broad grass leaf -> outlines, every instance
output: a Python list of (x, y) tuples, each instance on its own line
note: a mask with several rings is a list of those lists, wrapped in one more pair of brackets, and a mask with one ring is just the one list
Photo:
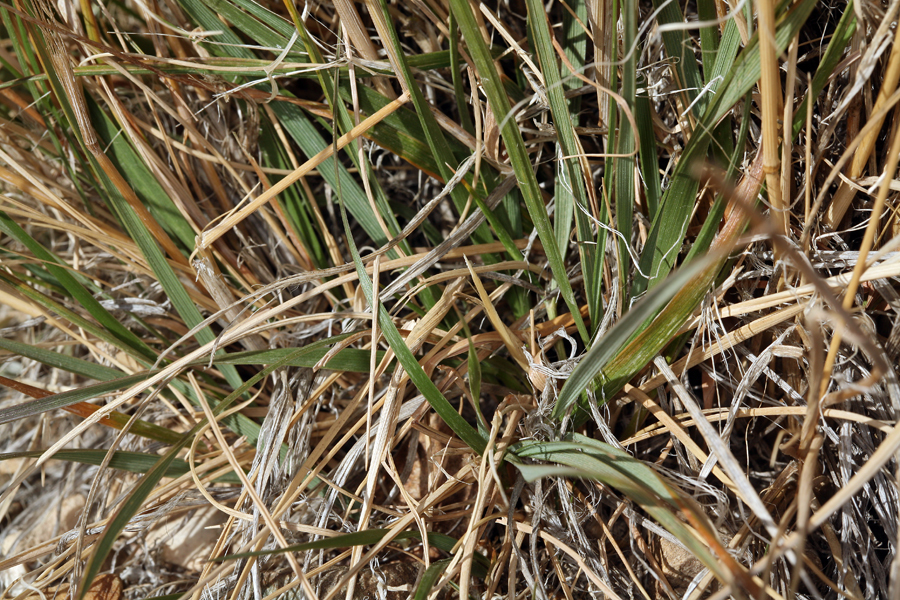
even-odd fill
[[(658, 213), (651, 226), (640, 262), (640, 273), (636, 274), (632, 292), (636, 298), (663, 280), (675, 265), (695, 203), (699, 184), (691, 173), (697, 162), (705, 159), (715, 126), (756, 83), (760, 75), (760, 66), (758, 37), (754, 36), (725, 74), (725, 78), (717, 87), (715, 96), (709, 101), (673, 171), (670, 184), (663, 196)], [(806, 21), (816, 4), (816, 0), (802, 0), (787, 10), (776, 27), (775, 44), (777, 52), (782, 53)], [(722, 51), (722, 70), (728, 67), (727, 52)], [(687, 60), (696, 64), (691, 57)]]
[(413, 596), (413, 600), (427, 600), (432, 590), (440, 579), (443, 573), (453, 560), (451, 559), (444, 559), (442, 560), (434, 561), (424, 572), (420, 580), (417, 588)]
[(630, 340), (646, 321), (658, 313), (683, 288), (714, 263), (714, 257), (708, 257), (688, 264), (658, 286), (653, 293), (647, 295), (627, 312), (610, 331), (593, 343), (564, 384), (552, 413), (553, 418), (561, 419), (570, 408), (574, 406), (583, 392), (591, 387), (598, 376), (602, 377), (604, 368)]

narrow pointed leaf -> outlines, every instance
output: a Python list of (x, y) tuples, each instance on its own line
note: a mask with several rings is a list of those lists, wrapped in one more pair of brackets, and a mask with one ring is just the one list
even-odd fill
[[(123, 451), (116, 451), (108, 464), (110, 468), (141, 474), (146, 473), (158, 463), (160, 455)], [(53, 455), (54, 459), (83, 464), (100, 466), (109, 452), (105, 450), (78, 449), (80, 450), (61, 450)], [(190, 468), (187, 462), (176, 458), (171, 463), (163, 476), (170, 478), (177, 478), (189, 472)], [(43, 450), (31, 451), (0, 454), (0, 461), (21, 458), (39, 458), (44, 452)], [(226, 484), (241, 484), (241, 479), (232, 473), (217, 478), (215, 482)]]

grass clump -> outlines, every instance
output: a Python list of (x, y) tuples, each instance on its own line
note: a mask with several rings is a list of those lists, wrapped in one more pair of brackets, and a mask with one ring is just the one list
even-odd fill
[(900, 137), (894, 124), (900, 52), (894, 45), (895, 6), (800, 0), (785, 3), (533, 1), (477, 5), (464, 0), (304, 4), (238, 0), (80, 3), (33, 0), (0, 5), (0, 284), (3, 405), (0, 584), (4, 599), (57, 595), (144, 598), (515, 598), (885, 597), (897, 591), (897, 387), (898, 317), (895, 204)]

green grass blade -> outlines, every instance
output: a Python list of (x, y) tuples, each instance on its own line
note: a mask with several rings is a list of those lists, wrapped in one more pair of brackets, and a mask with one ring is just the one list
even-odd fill
[[(117, 538), (131, 519), (144, 508), (144, 503), (159, 482), (169, 471), (179, 452), (190, 444), (194, 437), (205, 425), (206, 419), (204, 418), (167, 451), (132, 489), (95, 544), (93, 552), (87, 562), (77, 593), (77, 600), (83, 600), (92, 582), (101, 569)], [(279, 368), (283, 367), (292, 358), (290, 354), (283, 361), (269, 366), (244, 382), (227, 397), (213, 407), (213, 414), (218, 415), (246, 393), (257, 383)]]
[[(721, 220), (725, 212), (727, 199), (719, 195), (710, 208), (706, 219), (692, 246), (685, 259), (685, 263), (689, 263), (695, 258), (703, 255), (708, 249), (719, 230)], [(749, 129), (750, 119), (744, 119), (740, 127), (738, 135), (738, 143), (729, 161), (729, 165), (726, 174), (726, 179), (731, 179), (734, 175), (743, 159), (744, 154), (743, 150), (745, 146)], [(751, 98), (749, 92), (745, 102), (745, 110), (750, 111)]]
[(36, 345), (22, 343), (0, 337), (0, 348), (14, 354), (34, 360), (52, 368), (56, 368), (85, 377), (100, 380), (107, 380), (122, 376), (122, 372), (112, 367), (108, 367), (42, 348)]
[[(710, 102), (707, 112), (703, 115), (702, 122), (706, 129), (721, 119), (758, 81), (760, 72), (758, 37), (754, 36), (728, 71), (724, 80), (719, 84), (717, 93)], [(796, 36), (816, 5), (815, 0), (802, 0), (792, 6), (778, 21), (775, 36), (775, 47), (779, 54), (785, 51), (790, 41)]]
[[(282, 207), (294, 232), (309, 255), (315, 268), (321, 269), (331, 265), (325, 244), (318, 229), (318, 224), (311, 203), (316, 200), (307, 196), (302, 185), (291, 185), (279, 194), (276, 200)], [(293, 166), (289, 161), (285, 150), (280, 144), (275, 128), (269, 120), (263, 117), (261, 121), (261, 134), (259, 140), (261, 157), (260, 164), (264, 167), (271, 167), (288, 170)], [(270, 182), (275, 186), (282, 178), (277, 176), (270, 176)]]
[[(666, 280), (672, 282), (681, 281), (679, 288), (671, 301), (650, 323), (640, 328), (639, 332), (610, 360), (602, 366), (602, 386), (600, 390), (600, 398), (608, 398), (616, 393), (669, 343), (699, 305), (703, 298), (712, 290), (734, 242), (746, 226), (748, 217), (737, 209), (717, 236), (714, 243), (715, 250), (693, 260), (678, 270), (695, 274), (686, 281), (678, 272)], [(762, 186), (762, 154), (758, 155), (734, 192), (738, 206), (749, 206), (756, 200)], [(666, 290), (661, 283), (657, 289), (668, 296), (672, 290), (672, 284)], [(645, 299), (649, 301), (657, 294), (656, 288), (653, 293), (647, 294)]]
[[(566, 85), (562, 77), (553, 45), (552, 35), (543, 5), (539, 0), (527, 0), (528, 20), (543, 77), (561, 152), (565, 157), (575, 157), (581, 152), (577, 141), (572, 113), (574, 107), (565, 98)], [(589, 206), (581, 162), (578, 158), (563, 158), (557, 165), (558, 178), (555, 187), (555, 213), (554, 230), (558, 250), (561, 257), (565, 254), (571, 232), (571, 224), (577, 206), (584, 208)], [(590, 283), (600, 278), (595, 248), (592, 244), (581, 244), (582, 268), (586, 283), (585, 289), (589, 308), (598, 306), (597, 287)], [(600, 313), (589, 313), (593, 324), (599, 323)], [(583, 222), (584, 216), (579, 213), (578, 218)]]
[(610, 361), (620, 356), (621, 350), (646, 321), (659, 312), (677, 293), (694, 280), (714, 263), (712, 257), (695, 261), (685, 266), (657, 287), (652, 294), (648, 294), (625, 314), (621, 320), (588, 350), (564, 384), (552, 414), (553, 418), (560, 419), (575, 405), (583, 391), (589, 388), (598, 376), (608, 379), (604, 371)]
[[(29, 401), (0, 410), (0, 424), (34, 416), (95, 398), (130, 386), (145, 380), (156, 374), (159, 370), (148, 370), (132, 375), (125, 376), (118, 370), (89, 363), (23, 344), (0, 339), (0, 347), (49, 365), (104, 381), (97, 384)], [(345, 338), (350, 334), (343, 334), (299, 348), (293, 348), (218, 354), (214, 357), (213, 364), (224, 366), (245, 365), (264, 365), (279, 364), (289, 366), (312, 368), (329, 352), (329, 346)], [(370, 352), (348, 348), (340, 351), (325, 365), (324, 369), (357, 372), (368, 372)], [(243, 415), (239, 414), (230, 417), (227, 423), (234, 431), (247, 436), (250, 442), (255, 444), (259, 434), (259, 425)], [(201, 368), (208, 366), (209, 359), (202, 359), (189, 364), (189, 366)], [(379, 360), (385, 354), (379, 351)], [(183, 393), (190, 393), (185, 387)]]
[[(286, 355), (294, 354), (288, 366), (312, 368), (330, 351), (330, 345), (337, 341), (334, 337), (298, 349), (290, 348), (240, 352), (216, 355), (212, 363), (218, 365), (263, 365), (282, 361)], [(371, 351), (352, 348), (342, 350), (332, 357), (322, 368), (326, 370), (346, 372), (370, 373), (369, 362), (371, 355)], [(376, 359), (381, 360), (384, 355), (384, 351), (378, 351)], [(201, 361), (197, 366), (205, 365), (209, 361)]]
[(45, 412), (65, 407), (83, 401), (87, 401), (133, 385), (149, 378), (158, 371), (145, 371), (138, 374), (127, 376), (49, 396), (24, 402), (20, 404), (2, 409), (0, 409), (0, 424), (6, 423), (41, 414)]
[(465, 98), (464, 86), (462, 77), (463, 73), (460, 60), (461, 56), (459, 50), (459, 31), (456, 20), (453, 14), (451, 13), (448, 27), (450, 32), (449, 41), (450, 48), (449, 53), (450, 61), (450, 67), (455, 99), (461, 125), (469, 134), (474, 135), (475, 130)]
[[(733, 67), (735, 58), (740, 42), (740, 36), (734, 20), (729, 20), (725, 27), (721, 43), (717, 47), (716, 59), (712, 73), (712, 78), (707, 83), (708, 93), (713, 94), (717, 93), (719, 84)], [(730, 114), (723, 117), (714, 128), (712, 149), (714, 158), (723, 164), (738, 166), (734, 162), (727, 162), (733, 159), (734, 145), (732, 138), (733, 126), (733, 121)]]
[[(227, 22), (231, 24), (235, 30), (253, 40), (263, 47), (281, 50), (286, 46), (293, 31), (291, 24), (269, 11), (260, 4), (240, 2), (233, 3), (226, 0), (204, 0), (204, 4)], [(243, 10), (251, 7), (253, 12), (249, 14)]]
[(254, 54), (246, 47), (243, 40), (228, 26), (220, 20), (215, 12), (208, 7), (207, 3), (201, 0), (181, 0), (177, 2), (193, 21), (209, 32), (220, 32), (214, 36), (204, 36), (199, 43), (212, 54), (218, 56), (230, 56), (251, 59), (255, 58)]
[(172, 238), (179, 241), (184, 249), (192, 249), (197, 234), (176, 206), (157, 179), (137, 153), (120, 128), (100, 108), (90, 97), (86, 97), (87, 103), (95, 130), (100, 138), (108, 156), (127, 180), (137, 184), (132, 186), (136, 194), (147, 207), (156, 220)]
[[(98, 167), (96, 171), (108, 194), (109, 199), (117, 217), (124, 226), (131, 239), (135, 241), (158, 281), (187, 327), (193, 328), (203, 322), (203, 317), (163, 254), (156, 241), (139, 217), (113, 184)], [(222, 372), (229, 384), (234, 388), (240, 386), (241, 378), (233, 367), (227, 365), (222, 367)], [(209, 327), (203, 327), (194, 335), (202, 346), (215, 340), (215, 336)], [(141, 182), (132, 182), (132, 185), (139, 187)]]
[[(641, 270), (648, 278), (636, 274), (633, 290), (635, 297), (664, 279), (677, 262), (678, 255), (696, 199), (698, 184), (691, 172), (697, 162), (704, 159), (709, 148), (713, 126), (758, 82), (760, 70), (758, 38), (754, 37), (748, 45), (740, 54), (723, 82), (718, 85), (716, 94), (708, 105), (674, 170), (670, 184), (664, 195), (659, 211), (651, 227), (640, 263)], [(775, 43), (777, 52), (783, 52), (792, 38), (796, 36), (816, 4), (815, 0), (801, 0), (781, 19), (776, 30)]]
[(481, 363), (478, 358), (476, 349), (469, 328), (464, 319), (460, 317), (459, 320), (462, 324), (468, 343), (468, 367), (469, 387), (473, 402), (473, 406), (476, 413), (478, 432), (483, 438), (488, 438), (490, 434), (488, 424), (481, 410), (481, 390), (482, 374)]
[[(568, 60), (577, 72), (583, 73), (589, 60), (590, 39), (587, 30), (589, 19), (587, 2), (583, 0), (572, 0), (566, 3), (571, 10), (566, 10), (563, 15), (562, 31), (560, 43)], [(570, 91), (576, 90), (582, 85), (580, 80), (576, 78), (566, 70), (567, 75), (562, 83), (565, 90)], [(570, 101), (570, 107), (573, 118), (577, 118), (581, 105), (581, 96), (575, 96)]]
[[(421, 124), (422, 131), (437, 165), (443, 181), (448, 181), (454, 176), (450, 166), (458, 163), (457, 159), (451, 153), (443, 132), (424, 97), (416, 81), (409, 65), (396, 29), (393, 25), (393, 19), (386, 1), (381, 0), (380, 5), (385, 20), (388, 37), (382, 41), (386, 46), (391, 45), (387, 55), (396, 62), (394, 66), (404, 84), (404, 88), (409, 91), (411, 100)], [(461, 213), (465, 206), (468, 195), (464, 188), (457, 186), (449, 193), (457, 209)], [(494, 240), (481, 240), (485, 242)]]
[[(115, 451), (108, 465), (111, 468), (139, 474), (146, 474), (160, 459), (159, 455), (125, 451)], [(61, 450), (53, 455), (54, 459), (83, 464), (101, 466), (108, 452), (105, 450), (78, 449), (80, 450)], [(187, 462), (176, 458), (171, 463), (163, 476), (170, 478), (177, 478), (189, 472), (190, 468)], [(44, 454), (42, 450), (0, 454), (0, 461), (21, 458), (38, 458)], [(228, 474), (215, 479), (216, 483), (229, 484), (240, 484), (241, 480), (235, 474)]]
[[(138, 419), (132, 425), (129, 432), (135, 435), (166, 444), (172, 444), (177, 442), (180, 436), (169, 429), (143, 420)], [(18, 391), (34, 399), (46, 398), (53, 394), (41, 388), (28, 385), (16, 380), (0, 376), (0, 384), (8, 387), (13, 390)], [(119, 430), (124, 430), (133, 417), (117, 411), (111, 411), (101, 423)], [(84, 418), (91, 412), (96, 411), (99, 407), (80, 402), (69, 411), (78, 416)]]
[[(433, 154), (424, 140), (425, 136), (418, 118), (415, 113), (404, 106), (400, 108), (369, 130), (365, 136), (394, 153), (427, 174), (440, 180), (441, 175)], [(391, 102), (374, 89), (363, 86), (357, 86), (357, 93), (360, 109), (371, 115)], [(468, 154), (467, 149), (454, 139), (448, 137), (447, 141), (452, 149), (455, 165)], [(352, 94), (348, 80), (341, 79), (339, 90), (341, 96), (346, 103), (352, 101)]]
[[(717, 24), (707, 25), (699, 28), (703, 73), (708, 84), (714, 77), (712, 73), (716, 60), (719, 47), (719, 28)], [(707, 22), (716, 21), (718, 17), (714, 0), (697, 0), (698, 21)]]
[[(688, 529), (672, 510), (684, 510), (686, 503), (669, 483), (650, 467), (626, 453), (610, 446), (583, 436), (578, 436), (570, 442), (524, 442), (514, 450), (519, 458), (530, 458), (561, 464), (565, 467), (546, 465), (526, 465), (516, 460), (512, 461), (528, 481), (550, 476), (576, 476), (594, 479), (619, 490), (635, 502), (675, 536), (707, 567), (723, 581), (730, 581), (732, 576), (715, 557), (707, 546)], [(710, 530), (705, 535), (714, 535)]]
[[(684, 103), (685, 107), (693, 105), (691, 110), (698, 118), (702, 116), (708, 102), (707, 95), (700, 96), (700, 92), (705, 86), (695, 57), (693, 48), (694, 44), (688, 32), (683, 29), (667, 29), (661, 35), (676, 78), (678, 87), (685, 99)], [(662, 0), (653, 0), (654, 8), (659, 11), (657, 21), (662, 25), (673, 25), (682, 26), (685, 22), (684, 16), (678, 3)], [(624, 48), (627, 53), (632, 48), (631, 55), (636, 54), (639, 50), (629, 45)]]
[[(412, 382), (416, 386), (436, 412), (457, 436), (479, 454), (483, 453), (487, 442), (452, 406), (425, 372), (400, 335), (394, 322), (387, 310), (380, 308), (378, 312), (378, 320), (382, 333)], [(359, 278), (359, 283), (370, 306), (374, 306), (381, 301), (374, 295), (373, 284), (366, 271), (351, 233), (346, 209), (343, 202), (340, 202), (342, 219), (350, 250)]]
[[(253, 3), (239, 2), (242, 7), (255, 16), (254, 18), (223, 0), (216, 1), (228, 10), (229, 19), (239, 31), (256, 38), (263, 45), (273, 44), (280, 49), (289, 41), (283, 36), (287, 33), (282, 18)], [(286, 102), (275, 102), (270, 105), (281, 124), (308, 157), (313, 156), (326, 147), (326, 143), (315, 127), (299, 107)], [(373, 241), (380, 245), (387, 242), (387, 237), (384, 233), (362, 187), (351, 177), (342, 164), (338, 163), (338, 169), (343, 172), (342, 181), (344, 192), (347, 196), (348, 207)], [(223, 25), (214, 12), (198, 0), (182, 0), (182, 4), (194, 20), (209, 31), (223, 31), (222, 37), (215, 38), (228, 43), (210, 50), (219, 55), (227, 55), (240, 58), (254, 58), (253, 53), (249, 49), (236, 46), (233, 40), (236, 36), (233, 30)], [(345, 107), (333, 93), (334, 80), (325, 70), (316, 70), (316, 75), (333, 109), (336, 128), (345, 133), (354, 125)], [(379, 213), (393, 236), (401, 229), (376, 178), (369, 178)], [(301, 22), (294, 22), (300, 37), (311, 60), (317, 63), (324, 62), (317, 48)], [(333, 188), (337, 189), (332, 156), (320, 166), (319, 171)], [(345, 152), (355, 166), (365, 173), (365, 168), (358, 164), (357, 141), (345, 147)], [(258, 88), (269, 90), (268, 84), (260, 84)], [(262, 20), (265, 24), (261, 30), (257, 19)], [(277, 38), (269, 37), (278, 31)], [(328, 130), (330, 125), (320, 123)], [(405, 241), (403, 247), (408, 250)]]
[[(299, 107), (286, 102), (275, 102), (270, 105), (281, 124), (308, 157), (313, 156), (328, 145), (315, 127)], [(255, 58), (249, 48), (239, 47), (240, 38), (228, 27), (203, 3), (196, 0), (182, 0), (181, 4), (194, 20), (209, 31), (223, 31), (222, 35), (214, 38), (227, 44), (209, 47), (214, 54), (245, 58)], [(374, 242), (380, 245), (387, 242), (387, 237), (382, 230), (363, 189), (349, 174), (344, 166), (338, 162), (344, 192), (347, 196), (348, 208)], [(334, 110), (334, 118), (345, 134), (353, 125), (345, 107), (333, 95), (334, 81), (326, 71), (317, 70), (316, 74)], [(263, 44), (272, 43), (281, 48), (288, 40), (281, 35), (277, 39), (265, 37), (268, 33), (256, 28), (255, 21), (242, 11), (230, 7), (229, 14), (238, 30), (250, 34), (240, 26), (253, 30)], [(372, 186), (378, 208), (393, 236), (401, 230), (377, 180), (372, 179)], [(315, 45), (301, 23), (295, 23), (311, 60), (318, 63), (324, 62)], [(266, 31), (283, 29), (280, 18), (273, 14), (265, 15), (262, 8), (252, 7), (255, 15), (266, 22)], [(331, 186), (337, 190), (334, 172), (334, 160), (333, 156), (320, 165), (319, 171)], [(345, 152), (355, 166), (359, 167), (355, 142), (347, 145)], [(259, 89), (268, 89), (268, 84), (261, 84)], [(216, 0), (222, 5), (229, 4), (223, 0)]]
[(450, 564), (453, 559), (445, 559), (432, 562), (422, 575), (413, 597), (413, 600), (427, 600), (432, 590), (439, 580), (443, 573)]
[[(387, 227), (390, 237), (396, 236), (401, 229), (389, 204), (387, 197), (382, 188), (379, 179), (375, 177), (367, 161), (360, 162), (358, 151), (360, 142), (356, 140), (345, 146), (344, 152), (351, 162), (361, 172), (361, 177), (366, 178), (373, 195), (376, 209)], [(353, 128), (355, 122), (347, 108), (341, 100), (338, 90), (340, 74), (336, 72), (334, 77), (327, 71), (317, 69), (316, 73), (325, 96), (332, 109), (333, 117), (333, 127), (319, 120), (321, 125), (336, 136), (338, 132), (346, 134)], [(317, 63), (325, 62), (318, 47), (310, 35), (296, 10), (289, 7), (294, 24), (310, 58)], [(342, 178), (341, 182), (348, 182), (350, 186), (349, 191), (361, 194), (361, 189), (353, 178)], [(405, 239), (399, 247), (405, 252), (411, 252)], [(374, 216), (374, 212), (368, 203), (368, 196), (362, 195), (366, 202), (366, 209)], [(324, 165), (320, 168), (328, 173), (328, 178), (335, 172)], [(377, 237), (371, 238), (377, 241), (385, 237), (383, 233)], [(392, 249), (388, 256), (396, 256), (396, 252)], [(339, 168), (338, 173), (343, 174)]]
[[(453, 154), (445, 135), (418, 85), (409, 65), (396, 29), (392, 24), (392, 17), (386, 1), (381, 0), (380, 6), (386, 23), (388, 39), (382, 41), (392, 47), (387, 56), (397, 62), (395, 68), (408, 90), (426, 140), (443, 182), (449, 181), (455, 176), (451, 167), (461, 162)], [(488, 219), (513, 260), (522, 260), (522, 254), (513, 243), (508, 233), (509, 227), (498, 218)], [(457, 214), (462, 214), (465, 209), (469, 194), (463, 186), (457, 185), (449, 193)], [(482, 224), (472, 233), (472, 240), (477, 244), (494, 242), (494, 238), (486, 225)], [(520, 221), (519, 204), (507, 200), (502, 205), (507, 209), (512, 231), (516, 230), (515, 224)], [(477, 194), (478, 182), (472, 182), (470, 189)], [(512, 297), (521, 297), (520, 293), (514, 289)]]
[[(137, 245), (161, 286), (186, 325), (191, 328), (201, 323), (203, 318), (165, 257), (155, 237), (150, 233), (148, 226), (105, 171), (98, 162), (99, 153), (87, 152), (90, 170), (98, 182), (111, 209), (130, 237)], [(71, 73), (62, 71), (58, 73), (52, 68), (48, 68), (47, 74), (56, 100), (62, 105), (66, 118), (65, 122), (72, 131), (88, 131), (93, 124), (83, 123), (75, 116), (75, 109), (71, 102), (80, 98), (69, 98), (68, 90), (60, 79), (61, 75), (72, 80)], [(158, 184), (149, 171), (130, 181), (120, 178), (123, 185), (133, 189)], [(34, 35), (41, 41), (35, 45), (44, 58), (43, 62), (47, 65), (55, 64), (49, 57), (49, 45), (40, 28), (34, 30)], [(240, 385), (241, 378), (233, 367), (227, 366), (222, 369), (223, 374), (233, 388)], [(197, 339), (203, 344), (213, 341), (214, 335), (207, 326), (196, 333)], [(58, 32), (52, 30), (50, 40), (56, 39), (56, 45), (61, 45)], [(80, 107), (84, 112), (91, 102), (81, 97), (86, 103)], [(82, 146), (89, 150), (82, 140), (78, 139)], [(110, 162), (109, 168), (116, 169)]]
[(853, 5), (853, 0), (849, 0), (816, 70), (810, 89), (799, 106), (795, 111), (792, 126), (792, 135), (795, 139), (805, 124), (808, 102), (818, 96), (842, 59), (845, 51), (857, 27), (856, 9)]
[(81, 306), (104, 328), (118, 340), (118, 345), (127, 347), (135, 354), (151, 361), (155, 360), (156, 356), (154, 351), (132, 332), (125, 327), (103, 307), (100, 303), (76, 278), (64, 262), (47, 250), (9, 217), (5, 212), (0, 211), (0, 230), (21, 243), (30, 251), (71, 295), (73, 300)]
[[(329, 185), (334, 189), (338, 189), (338, 176), (340, 180), (342, 193), (347, 204), (348, 209), (369, 237), (376, 243), (380, 245), (386, 244), (388, 240), (379, 223), (363, 190), (341, 163), (336, 163), (339, 174), (335, 174), (335, 159), (331, 156), (320, 165), (318, 171)], [(329, 145), (303, 111), (297, 106), (286, 103), (273, 103), (271, 107), (281, 125), (298, 145), (307, 157), (314, 156)]]
[[(101, 340), (110, 344), (115, 347), (122, 347), (122, 341), (113, 335), (104, 328), (74, 312), (62, 304), (43, 294), (32, 287), (5, 273), (0, 270), (0, 280), (8, 285), (20, 294), (51, 313), (56, 314)], [(147, 363), (147, 359), (141, 354), (134, 352), (131, 354), (139, 361)], [(126, 344), (125, 349), (131, 349)]]
[[(659, 159), (656, 138), (653, 128), (652, 108), (649, 97), (645, 93), (635, 95), (635, 117), (637, 124), (640, 143), (638, 156), (642, 187), (645, 193), (647, 216), (652, 222), (657, 212), (662, 195), (661, 178), (659, 171)], [(647, 79), (641, 76), (637, 85), (646, 87)]]
[(490, 105), (499, 124), (502, 136), (513, 168), (519, 181), (519, 186), (530, 216), (546, 253), (551, 270), (559, 286), (560, 293), (572, 314), (580, 335), (585, 342), (590, 339), (573, 292), (532, 166), (526, 150), (522, 136), (510, 107), (506, 93), (489, 51), (476, 22), (471, 5), (464, 0), (450, 0), (451, 9), (458, 20), (465, 39)]

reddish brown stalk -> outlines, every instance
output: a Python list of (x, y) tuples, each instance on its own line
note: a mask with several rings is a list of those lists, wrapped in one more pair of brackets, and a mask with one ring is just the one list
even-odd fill
[(746, 211), (750, 207), (754, 206), (763, 182), (764, 166), (764, 159), (763, 152), (759, 151), (738, 186), (734, 189), (732, 197), (726, 208), (723, 226), (711, 244), (710, 250), (714, 252), (718, 250), (728, 250), (734, 242), (743, 232), (748, 224), (749, 218)]
[(175, 262), (184, 265), (188, 264), (186, 258), (140, 200), (134, 191), (102, 149), (90, 119), (81, 86), (76, 79), (66, 48), (58, 32), (53, 29), (47, 29), (44, 33), (47, 44), (47, 50), (52, 65), (44, 65), (45, 70), (52, 68), (59, 80), (66, 98), (59, 98), (61, 103), (68, 101), (73, 111), (85, 146), (97, 163), (131, 207), (150, 233)]
[[(42, 389), (15, 380), (0, 376), (0, 384), (14, 390), (22, 393), (34, 399), (39, 399), (54, 395)], [(83, 418), (87, 418), (100, 409), (98, 406), (84, 402), (78, 402), (72, 405), (61, 407), (67, 412)], [(104, 417), (100, 419), (99, 423), (106, 426), (120, 430), (124, 428), (125, 423), (129, 420), (129, 416), (119, 413), (113, 413), (121, 416), (124, 420), (120, 423), (115, 421), (110, 418)]]

